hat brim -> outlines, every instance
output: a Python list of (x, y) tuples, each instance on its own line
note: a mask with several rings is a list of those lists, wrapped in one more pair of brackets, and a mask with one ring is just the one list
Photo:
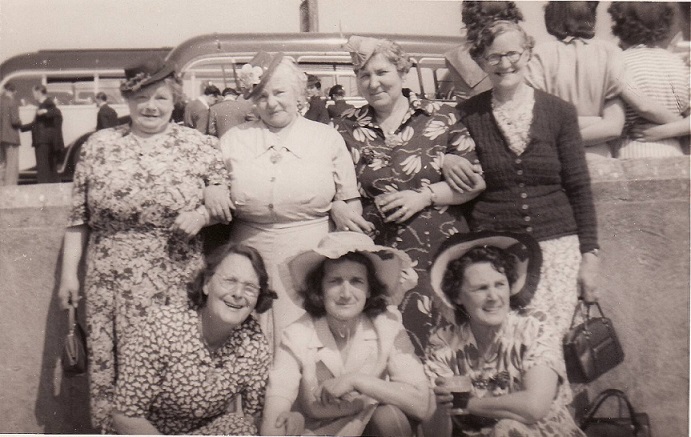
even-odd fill
[(542, 262), (542, 253), (538, 242), (528, 234), (488, 231), (474, 233), (457, 234), (452, 236), (443, 243), (436, 256), (430, 269), (430, 278), (432, 289), (444, 305), (443, 312), (446, 318), (453, 322), (456, 307), (442, 290), (442, 281), (448, 265), (451, 261), (459, 258), (473, 248), (481, 246), (494, 246), (508, 251), (516, 255), (519, 261), (517, 265), (517, 278), (511, 288), (511, 301), (516, 305), (522, 307), (528, 304), (532, 298), (539, 282)]
[(129, 86), (126, 80), (120, 87), (120, 92), (135, 92), (147, 86), (154, 84), (163, 80), (166, 78), (174, 75), (176, 71), (176, 67), (173, 63), (165, 62), (162, 67), (162, 68), (152, 75), (139, 82), (137, 82)]
[(279, 52), (274, 54), (272, 59), (267, 68), (263, 73), (259, 83), (250, 90), (246, 91), (243, 96), (246, 100), (255, 98), (264, 88), (269, 81), (273, 75), (278, 66), (281, 62), (285, 56), (283, 52)]
[(375, 245), (369, 248), (345, 251), (339, 254), (329, 253), (320, 253), (319, 248), (301, 253), (289, 259), (279, 267), (279, 274), (287, 289), (295, 292), (289, 293), (297, 305), (304, 306), (304, 294), (307, 290), (306, 277), (327, 259), (337, 259), (349, 252), (358, 252), (370, 259), (374, 266), (376, 278), (385, 286), (388, 305), (399, 305), (407, 289), (401, 285), (401, 274), (403, 270), (412, 268), (412, 262), (410, 258), (405, 252), (388, 247)]

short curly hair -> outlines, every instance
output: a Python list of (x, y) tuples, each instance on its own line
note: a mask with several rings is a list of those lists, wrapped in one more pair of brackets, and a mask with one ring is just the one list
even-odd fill
[(495, 21), (505, 20), (517, 23), (524, 20), (523, 14), (513, 1), (471, 1), (462, 1), (462, 20), (466, 29), (466, 36), (469, 42), (475, 41), (483, 28)]
[(355, 252), (349, 252), (337, 259), (326, 259), (310, 272), (306, 275), (306, 289), (302, 291), (305, 297), (304, 308), (308, 314), (316, 318), (326, 315), (326, 311), (323, 298), (323, 289), (322, 282), (325, 275), (325, 268), (328, 263), (335, 263), (349, 260), (366, 266), (370, 297), (367, 298), (363, 311), (364, 314), (371, 318), (383, 313), (386, 310), (387, 302), (386, 286), (377, 278), (375, 266), (369, 258), (361, 253)]
[[(480, 263), (488, 263), (498, 272), (506, 275), (510, 286), (516, 282), (518, 277), (517, 265), (519, 260), (515, 255), (503, 249), (493, 246), (479, 246), (471, 249), (460, 257), (449, 262), (443, 276), (441, 284), (441, 288), (446, 296), (454, 305), (463, 283), (465, 272), (469, 266)], [(462, 308), (457, 306), (455, 311), (456, 323), (460, 325), (469, 321), (468, 315)], [(513, 296), (510, 297), (510, 308), (517, 309), (521, 307)]]
[(643, 44), (652, 47), (665, 40), (669, 37), (674, 20), (675, 10), (671, 3), (655, 2), (613, 2), (607, 10), (612, 19), (612, 33), (619, 38), (622, 44), (627, 47)]
[(486, 51), (493, 43), (496, 38), (500, 35), (508, 32), (515, 31), (519, 33), (522, 37), (522, 46), (532, 54), (532, 50), (535, 44), (535, 40), (517, 23), (509, 21), (496, 21), (483, 28), (480, 32), (477, 38), (472, 44), (469, 51), (472, 58), (479, 64)]
[(235, 254), (246, 257), (250, 261), (259, 281), (259, 293), (255, 309), (256, 313), (262, 313), (268, 310), (272, 306), (273, 300), (277, 298), (277, 294), (269, 288), (269, 277), (263, 259), (257, 250), (252, 247), (240, 244), (227, 243), (214, 250), (206, 259), (206, 267), (200, 271), (192, 282), (188, 284), (188, 295), (190, 307), (195, 308), (200, 308), (205, 307), (208, 297), (203, 291), (203, 287), (211, 278), (215, 273), (219, 265), (230, 255)]
[(563, 40), (568, 37), (575, 37), (587, 39), (593, 38), (595, 34), (596, 16), (598, 1), (551, 1), (546, 5), (544, 15), (545, 25), (548, 33), (554, 36), (559, 40)]
[[(379, 54), (395, 66), (397, 71), (402, 74), (406, 74), (409, 72), (413, 65), (409, 55), (405, 52), (399, 44), (393, 41), (386, 39), (382, 39), (380, 44), (375, 48), (370, 57), (370, 61), (375, 56)], [(355, 70), (356, 75), (359, 70)]]

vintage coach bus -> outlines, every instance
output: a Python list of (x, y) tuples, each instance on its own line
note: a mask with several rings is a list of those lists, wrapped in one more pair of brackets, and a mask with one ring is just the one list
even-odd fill
[[(119, 92), (119, 85), (124, 76), (124, 68), (147, 56), (165, 56), (176, 65), (184, 83), (184, 92), (188, 99), (195, 99), (208, 83), (212, 83), (221, 88), (236, 87), (236, 72), (259, 51), (283, 52), (297, 62), (302, 70), (320, 77), (324, 92), (337, 83), (343, 85), (349, 101), (359, 107), (365, 100), (358, 96), (350, 56), (343, 48), (347, 37), (336, 34), (302, 33), (276, 34), (211, 34), (194, 37), (173, 48), (106, 50), (53, 50), (24, 54), (9, 59), (0, 66), (0, 86), (10, 79), (17, 85), (20, 102), (20, 116), (25, 124), (33, 119), (36, 107), (32, 97), (31, 88), (38, 84), (46, 85), (50, 97), (54, 99), (63, 113), (63, 134), (68, 151), (60, 170), (63, 182), (71, 180), (75, 159), (80, 145), (95, 128), (97, 110), (94, 99), (97, 92), (104, 91), (120, 116), (128, 115), (128, 111)], [(398, 42), (412, 56), (413, 66), (406, 80), (406, 85), (424, 97), (450, 102), (453, 86), (446, 67), (443, 54), (462, 43), (463, 39), (452, 37), (389, 35), (370, 35), (388, 38)], [(35, 182), (35, 160), (29, 132), (21, 135), (20, 162), (20, 183)]]

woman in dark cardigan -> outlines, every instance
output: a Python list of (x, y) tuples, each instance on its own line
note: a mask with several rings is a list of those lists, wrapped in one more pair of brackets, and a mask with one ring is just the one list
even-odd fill
[[(587, 301), (596, 300), (595, 283), (598, 267), (598, 253), (597, 226), (588, 170), (575, 107), (560, 99), (529, 87), (523, 80), (534, 42), (517, 23), (498, 21), (481, 31), (469, 52), (488, 75), (493, 84), (493, 90), (478, 95), (459, 106), (459, 119), (467, 128), (475, 143), (487, 188), (475, 201), (470, 212), (469, 225), (473, 231), (486, 230), (521, 232), (529, 233), (539, 241), (544, 255), (540, 284), (528, 309), (546, 313), (561, 335), (568, 330), (579, 294)], [(467, 188), (470, 172), (480, 170), (467, 162), (456, 158), (445, 160), (445, 175), (450, 184), (458, 189)]]

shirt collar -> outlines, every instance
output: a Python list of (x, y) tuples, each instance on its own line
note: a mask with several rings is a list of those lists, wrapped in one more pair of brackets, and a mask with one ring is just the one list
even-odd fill
[[(405, 125), (417, 112), (422, 113), (428, 116), (432, 113), (430, 105), (421, 99), (410, 89), (404, 88), (403, 90), (403, 94), (408, 100), (409, 106), (408, 110), (404, 116), (399, 127), (395, 130), (399, 131), (401, 126)], [(372, 128), (381, 129), (378, 125), (374, 123), (375, 113), (374, 108), (369, 105), (365, 105), (363, 108), (365, 111), (364, 115), (361, 111), (356, 111), (352, 117), (357, 121), (360, 126)]]
[(561, 41), (566, 44), (571, 44), (576, 42), (580, 42), (584, 44), (589, 44), (591, 40), (590, 39), (586, 39), (581, 37), (568, 36)]
[(304, 121), (303, 117), (298, 115), (291, 125), (287, 128), (291, 130), (286, 135), (282, 143), (280, 143), (277, 134), (270, 131), (268, 127), (261, 119), (257, 121), (257, 126), (260, 130), (262, 135), (262, 143), (258, 145), (258, 150), (255, 159), (272, 149), (279, 151), (284, 148), (298, 158), (302, 158), (302, 149), (299, 142), (295, 140), (294, 132), (301, 129), (301, 125)]

